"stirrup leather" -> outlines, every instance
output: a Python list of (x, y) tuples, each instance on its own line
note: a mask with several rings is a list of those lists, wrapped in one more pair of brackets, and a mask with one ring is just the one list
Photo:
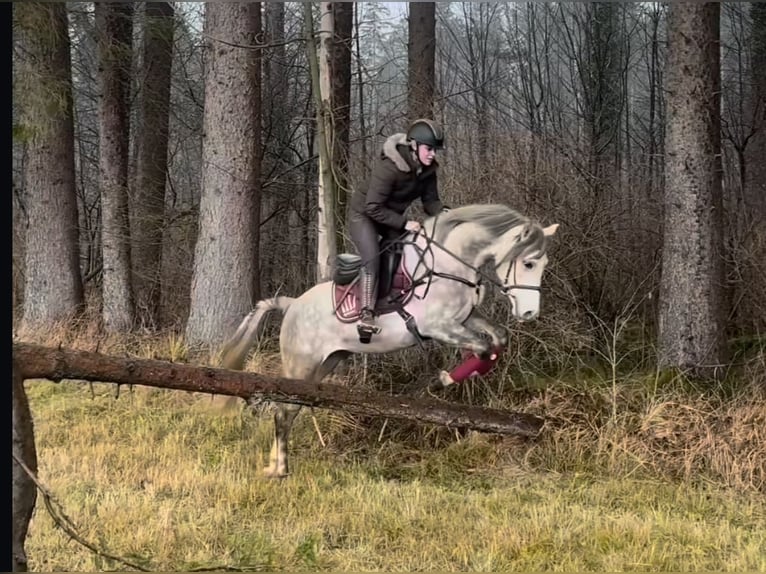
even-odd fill
[(361, 314), (358, 326), (363, 329), (368, 330), (376, 334), (381, 331), (381, 327), (374, 323), (375, 317), (374, 313), (368, 309), (364, 309)]

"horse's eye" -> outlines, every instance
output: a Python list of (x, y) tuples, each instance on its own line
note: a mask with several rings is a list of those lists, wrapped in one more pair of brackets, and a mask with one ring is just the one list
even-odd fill
[(532, 270), (533, 269), (535, 265), (534, 262), (529, 261), (525, 261), (524, 264), (525, 269), (530, 270)]

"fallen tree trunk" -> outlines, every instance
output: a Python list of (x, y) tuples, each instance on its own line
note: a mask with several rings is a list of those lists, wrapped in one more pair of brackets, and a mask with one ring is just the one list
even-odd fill
[(21, 367), (23, 379), (47, 379), (57, 382), (68, 379), (136, 385), (235, 396), (246, 400), (256, 396), (275, 401), (342, 410), (355, 414), (376, 416), (503, 434), (536, 436), (542, 427), (543, 419), (530, 414), (458, 404), (427, 397), (394, 396), (372, 391), (361, 391), (330, 383), (321, 383), (267, 376), (259, 374), (153, 360), (117, 357), (91, 352), (58, 349), (16, 342), (13, 350), (15, 362)]

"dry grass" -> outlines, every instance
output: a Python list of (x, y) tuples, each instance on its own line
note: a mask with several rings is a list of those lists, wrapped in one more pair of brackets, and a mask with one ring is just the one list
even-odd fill
[[(547, 418), (545, 432), (535, 441), (461, 433), (321, 410), (298, 418), (292, 440), (292, 476), (284, 481), (268, 481), (258, 476), (270, 441), (270, 417), (236, 409), (220, 410), (209, 396), (142, 388), (122, 389), (118, 399), (111, 385), (30, 381), (27, 385), (35, 426), (41, 477), (88, 540), (155, 570), (179, 570), (218, 565), (271, 570), (766, 570), (763, 541), (766, 536), (766, 385), (762, 353), (724, 387), (702, 389), (683, 380), (633, 372), (614, 382), (607, 368), (602, 376), (513, 380), (513, 369), (450, 391), (447, 398), (534, 412)], [(91, 554), (56, 529), (42, 506), (38, 504), (27, 545), (31, 569), (92, 571), (121, 567)], [(100, 339), (101, 352), (204, 362), (215, 358), (190, 354), (179, 336), (167, 334), (151, 338)], [(372, 358), (366, 377), (354, 365), (344, 376), (355, 383), (393, 389), (396, 369), (401, 376), (421, 376), (425, 368), (414, 351), (399, 357)], [(69, 329), (39, 335), (42, 342), (92, 350), (97, 346), (89, 332)], [(263, 372), (279, 371), (274, 344), (267, 341), (248, 367)]]
[[(766, 525), (763, 497), (688, 483), (580, 473), (532, 472), (503, 449), (508, 444), (479, 434), (455, 440), (439, 449), (421, 450), (384, 436), (377, 444), (377, 452), (339, 452), (333, 418), (317, 415), (328, 446), (322, 449), (308, 417), (299, 418), (293, 442), (294, 476), (278, 482), (257, 478), (271, 425), (235, 411), (223, 414), (211, 409), (209, 399), (167, 391), (136, 389), (115, 400), (111, 387), (96, 384), (94, 397), (78, 383), (56, 384), (28, 382), (37, 433), (41, 478), (56, 495), (85, 537), (135, 561), (143, 556), (152, 569), (173, 570), (215, 565), (288, 570), (495, 570), (758, 569), (766, 568), (761, 546)], [(33, 570), (98, 570), (116, 566), (99, 560), (56, 530), (43, 508), (37, 509), (27, 545)]]
[(614, 406), (611, 389), (593, 390), (589, 392), (552, 388), (541, 394), (535, 409), (547, 418), (549, 430), (532, 455), (540, 466), (559, 470), (602, 469), (622, 475), (653, 476), (686, 481), (705, 480), (723, 486), (766, 493), (766, 387), (753, 382), (739, 391), (735, 397), (724, 398), (678, 389), (647, 393), (645, 389), (621, 388)]

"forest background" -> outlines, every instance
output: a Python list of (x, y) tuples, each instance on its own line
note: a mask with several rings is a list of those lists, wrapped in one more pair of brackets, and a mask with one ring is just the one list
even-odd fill
[[(524, 445), (480, 448), (537, 471), (623, 473), (692, 481), (702, 478), (741, 492), (764, 492), (764, 331), (766, 316), (766, 5), (761, 3), (574, 3), (416, 2), (391, 15), (389, 3), (142, 3), (13, 3), (13, 287), (14, 337), (25, 340), (206, 364), (257, 300), (278, 293), (297, 295), (330, 273), (334, 252), (351, 249), (345, 230), (347, 196), (365, 181), (383, 140), (418, 117), (433, 117), (445, 127), (448, 148), (440, 156), (440, 192), (447, 205), (502, 202), (546, 224), (561, 223), (544, 281), (542, 318), (532, 325), (511, 324), (507, 305), (490, 296), (485, 312), (510, 328), (510, 351), (493, 375), (449, 391), (449, 399), (532, 411), (547, 417), (553, 430), (532, 457)], [(351, 363), (340, 376), (346, 383), (399, 392), (455, 363), (457, 352), (432, 346)], [(355, 450), (386, 435), (404, 450), (413, 444), (434, 456), (463, 438), (347, 416), (323, 419), (325, 448)], [(278, 372), (275, 324), (270, 325), (250, 369)], [(44, 390), (33, 396), (33, 411), (64, 408)], [(58, 399), (83, 399), (70, 388)]]

